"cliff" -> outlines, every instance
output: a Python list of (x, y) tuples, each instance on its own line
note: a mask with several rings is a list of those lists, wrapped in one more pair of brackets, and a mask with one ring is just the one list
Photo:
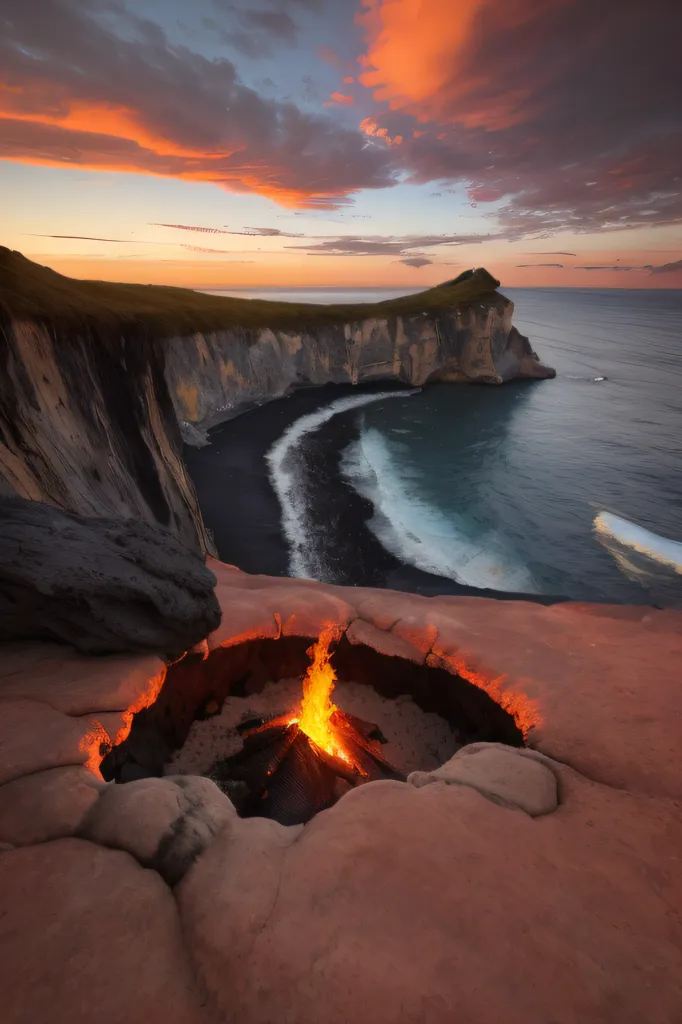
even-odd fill
[(298, 386), (332, 383), (358, 383), (393, 378), (415, 386), (437, 381), (499, 383), (518, 378), (544, 378), (554, 376), (554, 371), (543, 365), (534, 354), (528, 340), (512, 326), (513, 303), (493, 290), (497, 283), (481, 269), (460, 283), (480, 286), (478, 298), (457, 302), (458, 283), (450, 286), (456, 300), (449, 305), (432, 306), (434, 297), (429, 291), (413, 297), (413, 302), (402, 312), (391, 303), (380, 304), (353, 318), (340, 307), (338, 321), (304, 324), (300, 327), (231, 328), (226, 330), (167, 338), (164, 344), (166, 380), (187, 441), (196, 436), (191, 427), (205, 427), (235, 415), (251, 404), (265, 402)]
[(200, 440), (203, 428), (302, 385), (392, 379), (419, 386), (435, 380), (498, 383), (514, 378), (554, 377), (554, 371), (540, 364), (529, 343), (511, 324), (513, 304), (495, 290), (499, 283), (484, 270), (470, 271), (438, 288), (378, 304), (322, 306), (222, 298), (182, 289), (71, 280), (0, 246), (0, 492), (40, 500), (78, 514), (134, 518), (170, 529), (185, 545), (204, 552), (211, 549), (192, 486), (182, 460), (180, 427), (187, 441)]

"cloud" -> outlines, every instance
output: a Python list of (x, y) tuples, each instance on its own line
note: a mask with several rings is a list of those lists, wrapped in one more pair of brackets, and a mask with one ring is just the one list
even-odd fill
[(343, 80), (344, 84), (351, 84), (355, 83), (355, 77), (353, 76), (344, 76)]
[(406, 235), (404, 236), (339, 236), (316, 242), (311, 241), (303, 245), (285, 247), (291, 249), (305, 249), (309, 255), (377, 256), (384, 255), (405, 255), (416, 258), (423, 254), (410, 251), (433, 247), (476, 244), (489, 240), (496, 236), (464, 235)]
[(366, 117), (361, 122), (359, 127), (362, 132), (371, 138), (381, 140), (390, 146), (402, 144), (404, 140), (403, 136), (399, 134), (391, 135), (388, 128), (380, 126), (373, 117)]
[(316, 53), (317, 57), (337, 68), (341, 68), (343, 65), (343, 61), (341, 58), (331, 46), (325, 45), (317, 46)]
[(539, 252), (533, 252), (523, 253), (519, 255), (554, 255), (571, 256), (575, 257), (578, 255), (576, 253), (568, 252), (553, 252), (555, 251), (548, 252), (543, 251)]
[(372, 119), (387, 137), (404, 136), (400, 159), (412, 182), (455, 181), (470, 182), (472, 203), (503, 203), (497, 213), (509, 237), (548, 236), (563, 230), (583, 232), (641, 225), (672, 224), (682, 219), (682, 139), (679, 104), (682, 87), (682, 70), (678, 41), (682, 36), (682, 5), (665, 0), (656, 14), (639, 0), (594, 4), (593, 0), (458, 0), (456, 18), (452, 13), (452, 0), (362, 0), (363, 12), (359, 19), (366, 43), (360, 80), (385, 108)]
[(538, 267), (553, 268), (559, 268), (563, 269), (564, 265), (557, 263), (540, 263), (538, 264), (526, 264), (516, 265), (517, 269), (526, 268)]
[[(234, 255), (233, 250), (226, 250), (202, 247), (181, 243), (181, 248), (192, 252), (204, 254), (225, 254)], [(232, 260), (226, 262), (243, 263), (253, 263), (256, 261), (250, 260)]]
[(627, 272), (636, 271), (641, 272), (647, 270), (656, 271), (651, 265), (639, 266), (615, 265), (593, 265), (591, 266), (578, 266), (571, 268), (573, 269), (587, 271), (608, 271)]
[(286, 41), (291, 45), (295, 44), (299, 28), (286, 10), (245, 10), (239, 13), (250, 29), (263, 29), (269, 36)]
[(405, 265), (416, 268), (420, 268), (426, 265), (431, 265), (434, 261), (426, 257), (420, 257), (416, 256), (414, 257), (409, 257), (396, 261)]
[(246, 227), (240, 231), (230, 230), (223, 233), (234, 235), (243, 235), (257, 237), (277, 237), (298, 238), (305, 237), (304, 233), (287, 232), (280, 229), (268, 227)]
[(153, 243), (138, 241), (132, 241), (128, 239), (119, 239), (105, 238), (93, 236), (78, 236), (66, 234), (54, 234), (28, 233), (34, 237), (38, 237), (65, 240), (83, 240), (104, 242), (120, 244), (153, 244)]
[(231, 61), (208, 58), (184, 46), (171, 45), (160, 27), (128, 12), (99, 22), (97, 0), (81, 0), (78, 4), (56, 0), (23, 0), (0, 36), (0, 120), (0, 158), (51, 165), (148, 174), (212, 183), (228, 191), (261, 193), (284, 205), (334, 208), (352, 203), (351, 195), (359, 189), (395, 185), (397, 170), (390, 153), (365, 147), (362, 137), (325, 116), (305, 114), (293, 104), (262, 97), (241, 82)]
[(682, 260), (677, 260), (679, 261), (672, 262), (655, 267), (652, 267), (651, 272), (653, 274), (657, 274), (678, 273), (682, 272)]
[(223, 229), (191, 225), (160, 223), (151, 223), (150, 226), (155, 226), (169, 228), (179, 230), (211, 234), (230, 234), (234, 233)]
[(352, 96), (343, 94), (339, 92), (333, 92), (331, 95), (329, 100), (324, 103), (324, 106), (348, 106), (353, 104), (354, 100)]

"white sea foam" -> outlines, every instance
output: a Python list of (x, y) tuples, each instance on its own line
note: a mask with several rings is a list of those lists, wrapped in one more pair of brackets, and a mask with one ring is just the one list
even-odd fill
[(661, 565), (672, 569), (677, 573), (682, 574), (682, 543), (661, 536), (649, 530), (611, 513), (602, 511), (595, 517), (594, 528), (599, 538), (624, 567), (623, 559), (610, 543), (614, 541), (623, 546)]
[(409, 473), (397, 466), (389, 443), (377, 429), (370, 428), (363, 431), (359, 440), (346, 449), (341, 467), (344, 477), (358, 492), (372, 502), (376, 513), (369, 525), (383, 546), (403, 562), (411, 564), (424, 571), (442, 576), (470, 586), (523, 593), (534, 593), (538, 589), (529, 571), (520, 563), (503, 538), (491, 530), (483, 531), (460, 516), (446, 515), (418, 495), (418, 481), (411, 482)]
[(418, 393), (418, 388), (407, 391), (390, 391), (342, 398), (319, 410), (301, 417), (288, 427), (266, 454), (272, 484), (280, 503), (282, 518), (282, 526), (289, 548), (289, 571), (291, 575), (300, 578), (319, 578), (322, 569), (308, 525), (306, 499), (301, 487), (295, 462), (296, 451), (303, 437), (321, 426), (336, 415), (367, 404), (392, 398), (406, 398)]

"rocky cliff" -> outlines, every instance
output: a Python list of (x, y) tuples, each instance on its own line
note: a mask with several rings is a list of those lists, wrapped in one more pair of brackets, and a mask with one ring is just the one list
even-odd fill
[(223, 331), (171, 337), (165, 341), (165, 374), (185, 439), (191, 442), (198, 437), (197, 430), (238, 414), (248, 405), (265, 402), (299, 386), (332, 383), (358, 383), (393, 378), (418, 387), (434, 381), (501, 383), (516, 378), (548, 378), (555, 372), (541, 363), (533, 351), (529, 341), (512, 326), (513, 303), (494, 290), (495, 283), (485, 271), (475, 271), (474, 280), (481, 285), (481, 296), (475, 300), (438, 308), (409, 308), (403, 314), (389, 307), (383, 316), (380, 309), (361, 319), (346, 319), (294, 329), (247, 329), (236, 327)]
[(555, 372), (539, 362), (528, 341), (510, 324), (514, 305), (495, 290), (499, 283), (484, 270), (471, 271), (436, 289), (374, 305), (324, 307), (220, 298), (181, 289), (73, 281), (0, 247), (0, 493), (44, 501), (72, 513), (137, 519), (169, 529), (188, 547), (205, 552), (211, 549), (193, 488), (182, 461), (180, 427), (187, 441), (201, 441), (203, 428), (300, 386), (394, 378), (418, 386), (433, 380), (498, 383), (515, 378), (551, 377)]

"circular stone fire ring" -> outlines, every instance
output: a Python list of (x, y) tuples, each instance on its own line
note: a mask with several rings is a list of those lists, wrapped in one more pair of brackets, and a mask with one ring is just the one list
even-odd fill
[[(136, 715), (128, 738), (111, 752), (100, 768), (105, 778), (122, 783), (165, 775), (200, 774), (213, 779), (233, 801), (242, 815), (271, 817), (283, 824), (301, 824), (335, 801), (351, 787), (384, 778), (405, 779), (410, 772), (434, 772), (463, 745), (479, 742), (497, 742), (513, 747), (523, 747), (523, 736), (512, 717), (482, 690), (455, 673), (379, 653), (365, 644), (351, 644), (344, 635), (333, 649), (332, 662), (338, 681), (332, 697), (366, 752), (355, 777), (303, 736), (297, 737), (296, 714), (313, 638), (288, 636), (277, 639), (259, 639), (215, 650), (205, 658), (192, 653), (170, 668), (157, 701)], [(243, 750), (253, 754), (245, 771), (242, 749), (244, 721), (252, 728)], [(275, 780), (281, 788), (273, 798)]]

